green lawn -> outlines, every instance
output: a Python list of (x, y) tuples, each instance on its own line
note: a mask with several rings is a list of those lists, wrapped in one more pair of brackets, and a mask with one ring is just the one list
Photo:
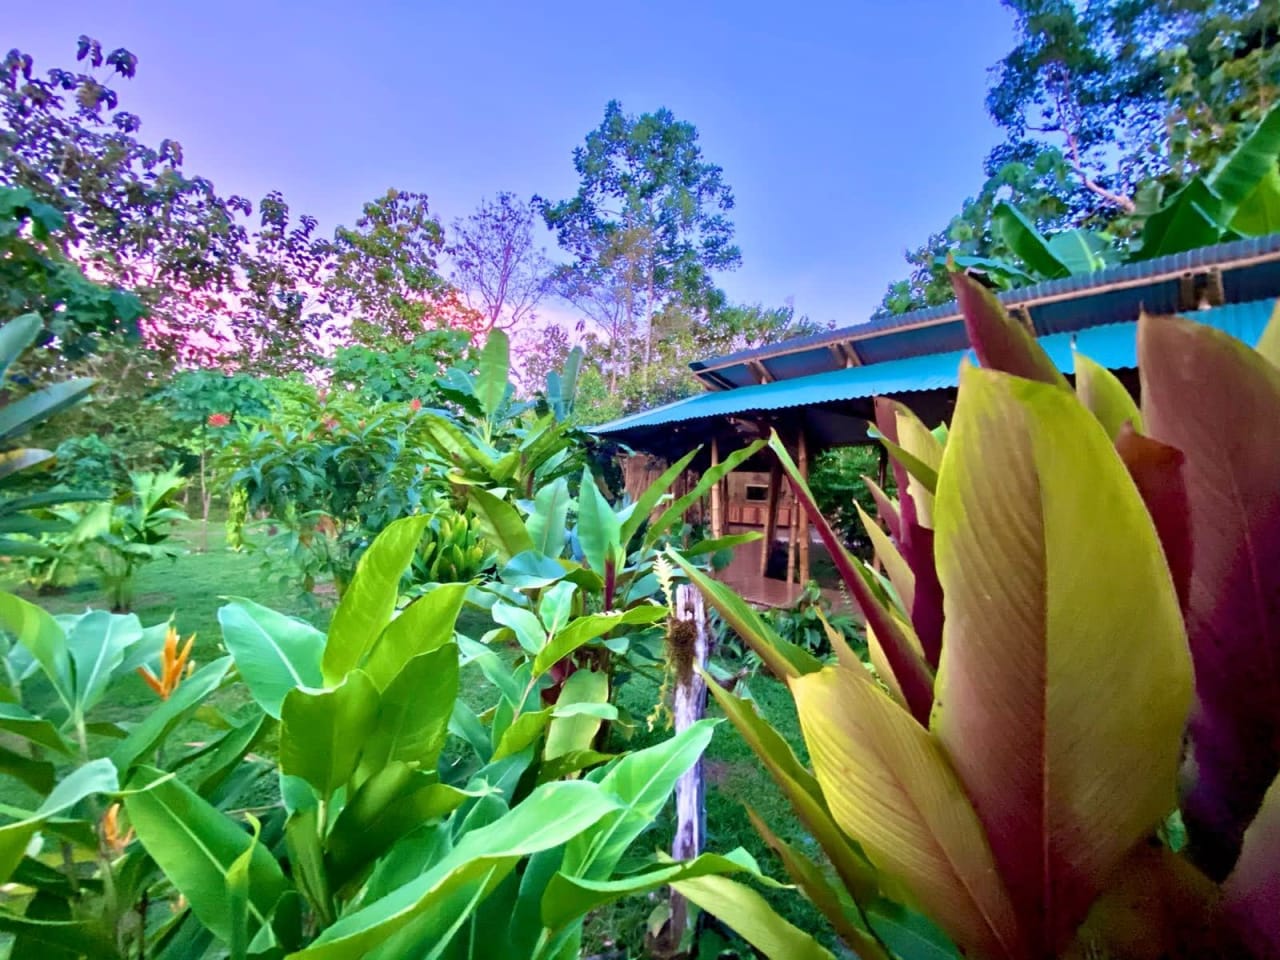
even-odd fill
[[(191, 551), (173, 562), (157, 562), (143, 569), (138, 576), (134, 609), (145, 626), (167, 620), (172, 613), (183, 636), (195, 632), (194, 660), (205, 663), (223, 653), (216, 614), (225, 597), (240, 596), (307, 619), (323, 629), (332, 613), (332, 598), (301, 595), (265, 577), (258, 556), (226, 550), (220, 524), (210, 524), (208, 552), (201, 552), (202, 534), (199, 521), (183, 525), (179, 533)], [(719, 727), (704, 760), (707, 777), (707, 825), (710, 848), (725, 851), (741, 845), (750, 850), (775, 877), (784, 878), (782, 868), (755, 833), (742, 807), (747, 802), (786, 839), (809, 851), (817, 851), (746, 743), (726, 721)], [(590, 920), (588, 942), (592, 952), (622, 950), (639, 957), (646, 921), (658, 901), (637, 899), (601, 913)], [(781, 684), (762, 675), (750, 681), (750, 691), (764, 714), (788, 741), (804, 751), (791, 698)], [(96, 718), (130, 722), (156, 701), (141, 680), (130, 679), (99, 710)], [(60, 594), (38, 597), (18, 586), (15, 591), (55, 613), (73, 612), (105, 604), (102, 592), (91, 582)], [(619, 689), (620, 705), (641, 719), (651, 713), (658, 690), (653, 681), (637, 677)], [(803, 929), (821, 929), (823, 923), (801, 895), (787, 891), (767, 894), (782, 913)], [(492, 702), (492, 695), (478, 671), (465, 671), (463, 697), (475, 706)], [(660, 820), (635, 849), (640, 855), (670, 845), (671, 821)], [(220, 694), (216, 705), (233, 716), (248, 704), (247, 692), (237, 686)], [(482, 613), (466, 610), (459, 622), (459, 630), (479, 638), (490, 625)], [(650, 732), (642, 727), (627, 744), (617, 743), (615, 749), (646, 746), (669, 735), (663, 728)], [(210, 732), (200, 723), (178, 735), (196, 739)], [(262, 802), (271, 802), (274, 784), (264, 782)], [(0, 787), (6, 801), (22, 803), (22, 797)]]

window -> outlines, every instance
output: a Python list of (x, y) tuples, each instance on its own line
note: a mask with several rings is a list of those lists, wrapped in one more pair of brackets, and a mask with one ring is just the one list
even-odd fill
[(748, 502), (757, 502), (762, 503), (767, 502), (768, 490), (767, 486), (762, 484), (747, 484), (745, 487), (745, 500)]

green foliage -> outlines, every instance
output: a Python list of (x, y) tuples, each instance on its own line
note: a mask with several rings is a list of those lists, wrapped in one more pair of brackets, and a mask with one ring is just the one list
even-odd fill
[(809, 481), (810, 487), (822, 513), (840, 533), (845, 544), (861, 553), (866, 553), (866, 539), (855, 505), (860, 506), (870, 514), (876, 511), (875, 501), (863, 478), (875, 479), (879, 470), (879, 458), (874, 448), (862, 447), (838, 447), (822, 451), (813, 461)]
[(49, 475), (54, 483), (72, 489), (87, 489), (110, 490), (117, 489), (128, 483), (129, 473), (123, 458), (116, 448), (96, 435), (71, 437), (60, 443), (54, 451), (54, 463)]
[(173, 559), (182, 549), (170, 542), (175, 524), (186, 519), (186, 513), (175, 505), (176, 495), (185, 484), (175, 467), (164, 473), (136, 473), (131, 476), (131, 489), (120, 502), (96, 505), (88, 510), (77, 526), (80, 538), (88, 543), (94, 562), (100, 571), (114, 610), (126, 610), (132, 605), (134, 580), (139, 567), (160, 559)]
[(42, 347), (57, 343), (52, 349), (62, 356), (72, 360), (94, 351), (98, 338), (120, 334), (136, 339), (143, 306), (135, 296), (123, 290), (94, 283), (86, 277), (81, 267), (65, 255), (62, 245), (68, 222), (60, 209), (39, 199), (29, 189), (0, 186), (0, 321), (7, 322), (25, 314), (36, 314), (44, 320), (38, 343)]
[(470, 338), (465, 331), (443, 329), (421, 334), (407, 343), (392, 340), (375, 348), (360, 344), (338, 347), (329, 365), (331, 386), (353, 392), (366, 403), (397, 403), (417, 400), (427, 406), (438, 405), (440, 399), (435, 379), (460, 362)]

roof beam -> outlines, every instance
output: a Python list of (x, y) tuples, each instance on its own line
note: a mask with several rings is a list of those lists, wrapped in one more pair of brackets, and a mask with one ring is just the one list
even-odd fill
[(755, 377), (758, 384), (765, 384), (773, 382), (775, 378), (770, 373), (764, 363), (758, 360), (750, 360), (747, 365)]

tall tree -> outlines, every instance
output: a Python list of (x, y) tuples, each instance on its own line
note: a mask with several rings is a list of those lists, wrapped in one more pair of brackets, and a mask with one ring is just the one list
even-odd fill
[(723, 179), (722, 168), (704, 160), (695, 125), (677, 120), (667, 108), (638, 116), (626, 114), (618, 101), (609, 101), (603, 121), (574, 152), (574, 165), (581, 181), (576, 196), (556, 203), (534, 199), (562, 248), (574, 256), (580, 279), (623, 286), (628, 294), (624, 304), (625, 328), (643, 330), (643, 368), (646, 372), (654, 350), (653, 317), (662, 304), (676, 299), (692, 305), (704, 304), (713, 287), (711, 272), (736, 267), (741, 259), (728, 213), (733, 207), (733, 194)]
[(147, 330), (151, 346), (165, 354), (180, 345), (189, 332), (207, 328), (220, 309), (222, 298), (234, 289), (239, 252), (245, 235), (236, 215), (248, 212), (249, 204), (240, 197), (220, 197), (209, 180), (185, 172), (181, 144), (166, 138), (154, 146), (139, 139), (141, 120), (119, 106), (119, 96), (110, 83), (135, 76), (138, 58), (122, 47), (106, 54), (97, 40), (80, 37), (76, 69), (54, 68), (38, 74), (31, 55), (12, 49), (0, 65), (0, 186), (26, 189), (36, 201), (58, 210), (65, 219), (61, 251), (88, 265), (93, 276), (138, 293), (148, 309)]
[(505, 190), (494, 201), (482, 200), (476, 210), (466, 218), (453, 221), (453, 240), (445, 247), (453, 265), (453, 279), (469, 306), (483, 315), (486, 325), (485, 333), (497, 326), (507, 328), (518, 327), (535, 318), (535, 311), (549, 289), (552, 267), (543, 250), (537, 246), (534, 234), (536, 213), (531, 206)]
[(444, 228), (430, 210), (426, 194), (390, 189), (382, 196), (366, 204), (354, 228), (338, 227), (334, 236), (335, 268), (326, 282), (325, 300), (334, 313), (349, 318), (354, 339), (366, 343), (411, 341), (426, 329), (449, 325), (458, 306), (455, 293), (438, 270), (438, 258), (444, 246)]

